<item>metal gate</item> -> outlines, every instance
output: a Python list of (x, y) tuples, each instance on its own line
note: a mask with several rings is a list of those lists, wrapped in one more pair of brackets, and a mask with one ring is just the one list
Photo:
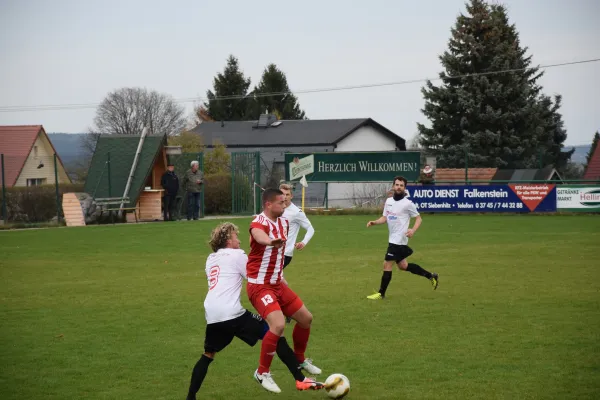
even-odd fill
[(232, 214), (245, 215), (243, 214), (251, 215), (260, 213), (261, 207), (260, 168), (260, 152), (240, 152), (231, 154), (232, 188)]

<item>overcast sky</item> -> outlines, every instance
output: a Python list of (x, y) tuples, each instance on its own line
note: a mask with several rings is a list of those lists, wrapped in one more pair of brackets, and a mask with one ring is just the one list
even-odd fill
[[(215, 74), (222, 70), (229, 53), (238, 57), (242, 68), (255, 85), (267, 63), (275, 63), (286, 73), (291, 90), (296, 90), (399, 81), (435, 77), (441, 69), (438, 57), (445, 49), (456, 16), (465, 9), (463, 0), (372, 0), (368, 1), (334, 0), (279, 2), (232, 0), (226, 2), (189, 0), (154, 1), (124, 0), (0, 0), (0, 107), (67, 104), (98, 104), (109, 91), (125, 86), (140, 86), (166, 93), (178, 99), (205, 96)], [(510, 18), (520, 31), (522, 44), (528, 46), (536, 65), (600, 58), (600, 0), (506, 0)], [(409, 139), (416, 133), (416, 122), (426, 122), (420, 111), (423, 105), (420, 83), (406, 85), (299, 95), (300, 104), (310, 119), (371, 117), (404, 138)], [(600, 128), (600, 62), (548, 69), (541, 82), (547, 94), (563, 94), (562, 111), (568, 132), (567, 144), (590, 143), (594, 132)], [(0, 112), (0, 124), (43, 124), (47, 132), (82, 132), (93, 123), (94, 108), (74, 110), (22, 112)], [(185, 106), (191, 111), (193, 103), (189, 102)]]

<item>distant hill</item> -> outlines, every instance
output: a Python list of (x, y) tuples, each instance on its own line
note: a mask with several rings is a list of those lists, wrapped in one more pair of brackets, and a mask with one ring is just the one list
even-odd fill
[(576, 164), (585, 164), (586, 162), (586, 157), (589, 152), (591, 147), (591, 142), (589, 145), (567, 146), (564, 147), (564, 151), (569, 151), (574, 148), (576, 150), (575, 151), (571, 157), (571, 161)]
[(47, 133), (58, 154), (65, 165), (69, 165), (82, 158), (85, 154), (81, 146), (81, 142), (83, 133)]

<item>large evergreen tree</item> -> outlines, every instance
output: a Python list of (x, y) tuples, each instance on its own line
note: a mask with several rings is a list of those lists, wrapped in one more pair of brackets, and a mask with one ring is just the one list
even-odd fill
[[(231, 54), (228, 59), (223, 73), (218, 73), (213, 82), (214, 92), (208, 89), (207, 94), (208, 101), (204, 105), (209, 115), (213, 120), (220, 121), (245, 120), (252, 119), (251, 112), (252, 99), (248, 94), (248, 89), (251, 83), (250, 78), (246, 78), (244, 74), (240, 69), (238, 59)], [(232, 96), (235, 98), (227, 98)]]
[[(277, 115), (279, 119), (294, 120), (305, 119), (305, 112), (300, 109), (297, 97), (290, 93), (290, 91), (285, 74), (274, 64), (269, 64), (263, 73), (261, 81), (255, 88), (253, 92), (255, 96), (255, 102), (253, 110), (253, 115), (257, 120), (260, 115), (266, 111)], [(268, 94), (271, 93), (275, 94), (271, 96), (265, 96), (262, 94)]]
[(564, 172), (572, 154), (574, 153), (575, 149), (569, 151), (563, 152), (563, 144), (567, 136), (562, 116), (559, 112), (562, 102), (562, 96), (556, 95), (553, 100), (547, 96), (541, 95), (538, 102), (539, 112), (538, 116), (540, 119), (537, 123), (538, 130), (537, 143), (537, 162), (536, 167), (544, 167), (548, 165), (552, 165), (561, 172)]
[(451, 32), (448, 50), (439, 57), (445, 70), (440, 73), (441, 85), (436, 87), (429, 81), (422, 90), (425, 99), (424, 114), (430, 121), (430, 127), (418, 123), (420, 142), (423, 147), (437, 156), (437, 165), (441, 167), (462, 167), (468, 154), (468, 167), (493, 167), (516, 168), (538, 167), (541, 147), (548, 161), (554, 162), (560, 155), (560, 149), (566, 136), (560, 115), (557, 111), (560, 106), (560, 96), (553, 102), (540, 94), (541, 88), (536, 82), (543, 75), (538, 69), (531, 67), (531, 56), (526, 56), (527, 48), (521, 46), (518, 33), (515, 26), (509, 23), (505, 7), (497, 4), (490, 5), (481, 0), (472, 0), (467, 6), (467, 14), (459, 16)]

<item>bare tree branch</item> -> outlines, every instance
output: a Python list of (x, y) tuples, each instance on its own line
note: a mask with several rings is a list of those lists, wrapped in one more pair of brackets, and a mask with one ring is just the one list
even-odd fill
[(122, 88), (108, 94), (97, 109), (92, 132), (100, 132), (106, 134), (122, 134), (126, 135), (141, 134), (144, 127), (148, 127), (150, 135), (174, 135), (179, 133), (183, 130), (185, 125), (184, 108), (176, 102), (171, 96), (142, 88)]

